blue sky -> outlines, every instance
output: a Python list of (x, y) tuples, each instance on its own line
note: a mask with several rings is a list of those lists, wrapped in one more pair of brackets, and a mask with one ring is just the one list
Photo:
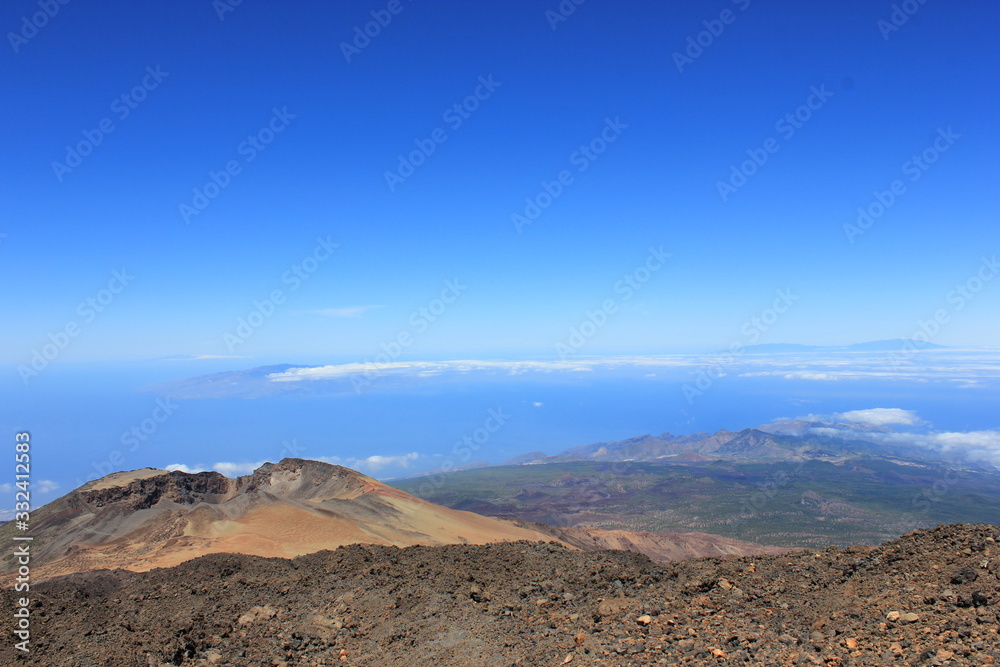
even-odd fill
[[(615, 306), (579, 353), (648, 354), (727, 347), (787, 289), (797, 298), (755, 341), (831, 344), (910, 336), (943, 308), (947, 316), (933, 342), (959, 346), (994, 346), (1000, 314), (1000, 288), (988, 261), (997, 250), (997, 24), (1000, 8), (982, 3), (927, 3), (889, 32), (890, 2), (814, 2), (583, 3), (552, 28), (558, 2), (266, 2), (246, 0), (219, 16), (218, 2), (69, 2), (43, 22), (39, 3), (16, 0), (0, 9), (4, 34), (0, 234), (3, 307), (8, 316), (0, 357), (11, 377), (45, 345), (69, 341), (52, 362), (145, 360), (173, 356), (241, 356), (246, 362), (364, 360), (409, 333), (401, 359), (545, 357), (610, 300)], [(900, 187), (893, 203), (859, 235), (844, 232), (896, 180)], [(718, 187), (736, 165), (766, 152), (767, 160), (724, 200)], [(530, 224), (518, 227), (511, 218), (561, 177), (561, 191)], [(390, 188), (385, 174), (428, 141), (435, 146), (413, 173)], [(343, 47), (373, 14), (392, 19), (347, 59)], [(226, 183), (198, 214), (182, 213), (212, 178)], [(266, 313), (236, 345), (225, 343), (256, 308)], [(72, 168), (66, 150), (100, 135), (100, 142)], [(679, 70), (674, 52), (686, 52), (690, 39), (708, 44)], [(779, 120), (797, 112), (807, 119), (791, 132)], [(927, 149), (936, 160), (924, 170), (910, 161)], [(654, 253), (671, 255), (645, 274)], [(973, 289), (958, 309), (957, 288)], [(601, 154), (579, 152), (594, 141)]]

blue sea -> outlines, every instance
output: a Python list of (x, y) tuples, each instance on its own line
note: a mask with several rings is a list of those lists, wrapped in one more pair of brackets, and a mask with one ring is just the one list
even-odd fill
[(0, 394), (0, 420), (12, 454), (15, 431), (32, 433), (32, 480), (54, 482), (57, 487), (35, 498), (44, 503), (85, 482), (113, 471), (180, 464), (192, 469), (212, 467), (221, 462), (244, 465), (291, 456), (344, 461), (345, 465), (377, 457), (359, 468), (377, 477), (392, 478), (432, 469), (454, 459), (455, 446), (466, 438), (476, 443), (470, 460), (497, 463), (527, 452), (555, 453), (572, 446), (652, 434), (742, 429), (782, 419), (874, 408), (899, 408), (914, 411), (932, 431), (1000, 431), (1000, 389), (994, 380), (970, 387), (955, 382), (872, 379), (821, 381), (774, 375), (725, 375), (690, 402), (682, 391), (691, 378), (674, 373), (614, 372), (551, 373), (418, 379), (407, 383), (375, 383), (367, 392), (254, 398), (167, 399), (138, 390), (157, 383), (236, 368), (231, 361), (53, 366), (27, 385), (8, 381)]

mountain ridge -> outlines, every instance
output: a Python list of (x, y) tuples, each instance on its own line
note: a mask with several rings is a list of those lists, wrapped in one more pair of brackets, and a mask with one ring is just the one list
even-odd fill
[[(798, 421), (744, 428), (738, 431), (722, 429), (710, 434), (704, 433), (676, 436), (666, 433), (656, 436), (647, 434), (618, 441), (608, 441), (573, 447), (552, 455), (536, 452), (511, 459), (502, 465), (517, 465), (566, 462), (576, 460), (609, 461), (659, 461), (677, 457), (703, 457), (707, 460), (750, 461), (766, 462), (770, 461), (841, 460), (866, 456), (906, 458), (939, 462), (944, 460), (940, 454), (927, 448), (913, 445), (876, 442), (863, 436), (867, 433), (887, 433), (891, 429), (856, 424)], [(825, 429), (838, 431), (844, 434), (835, 436), (819, 432)]]
[[(171, 566), (212, 553), (229, 553), (288, 558), (353, 544), (405, 547), (521, 541), (557, 542), (569, 548), (600, 549), (619, 544), (662, 560), (700, 555), (745, 555), (776, 552), (773, 548), (737, 541), (705, 535), (612, 534), (563, 533), (551, 527), (483, 515), (438, 505), (345, 467), (308, 459), (286, 458), (276, 463), (266, 462), (250, 474), (231, 478), (214, 471), (193, 473), (148, 468), (111, 474), (86, 484), (35, 511), (32, 517), (32, 577), (38, 579), (108, 568), (140, 571)], [(10, 582), (16, 562), (8, 555), (6, 572), (0, 572), (0, 582)], [(11, 539), (16, 527), (10, 523), (0, 527), (0, 539)]]
[[(209, 553), (242, 553), (272, 557), (290, 557), (347, 544), (364, 543), (390, 546), (435, 545), (458, 543), (482, 544), (494, 541), (525, 539), (547, 542), (550, 536), (500, 520), (437, 506), (350, 469), (317, 461), (287, 458), (275, 463), (265, 463), (251, 474), (230, 478), (213, 471), (195, 473), (149, 469), (113, 474), (88, 483), (32, 513), (33, 553), (33, 575), (42, 578), (64, 573), (116, 567), (138, 571), (173, 565)], [(0, 526), (0, 536), (14, 531), (13, 525)]]
[(722, 429), (712, 434), (642, 436), (569, 448), (553, 455), (522, 457), (516, 463), (436, 476), (432, 485), (421, 475), (393, 482), (403, 490), (421, 489), (424, 497), (446, 506), (571, 528), (664, 532), (700, 531), (762, 544), (787, 547), (874, 544), (909, 530), (960, 520), (988, 522), (1000, 508), (1000, 471), (991, 460), (970, 459), (964, 452), (920, 445), (887, 426), (860, 423), (846, 424), (806, 420), (785, 421), (734, 431)]

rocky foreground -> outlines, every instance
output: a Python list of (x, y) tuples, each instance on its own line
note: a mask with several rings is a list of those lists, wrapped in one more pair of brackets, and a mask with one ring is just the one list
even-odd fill
[[(138, 573), (120, 571), (77, 574), (40, 583), (32, 589), (32, 654), (18, 659), (8, 638), (2, 664), (102, 667), (185, 665), (441, 665), (445, 666), (556, 665), (991, 665), (1000, 662), (1000, 545), (1000, 527), (981, 525), (954, 525), (910, 534), (881, 546), (655, 564), (636, 552), (575, 552), (558, 545), (521, 542), (476, 546), (409, 547), (349, 546), (287, 560), (223, 554), (210, 555), (170, 568)], [(15, 592), (3, 590), (3, 605), (12, 610)], [(4, 634), (10, 638), (11, 617), (4, 613)]]

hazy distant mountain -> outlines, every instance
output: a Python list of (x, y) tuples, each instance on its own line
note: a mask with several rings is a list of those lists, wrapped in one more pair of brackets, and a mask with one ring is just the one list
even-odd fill
[[(932, 461), (943, 461), (941, 454), (927, 448), (903, 444), (884, 444), (865, 439), (867, 434), (891, 431), (887, 428), (858, 424), (831, 424), (823, 422), (794, 421), (778, 423), (734, 432), (723, 429), (713, 434), (699, 433), (678, 437), (667, 433), (657, 436), (645, 435), (614, 442), (602, 442), (571, 448), (550, 456), (539, 452), (518, 457), (507, 464), (552, 463), (579, 460), (602, 461), (633, 461), (714, 460), (749, 462), (762, 462), (820, 460), (844, 460), (860, 457), (890, 457)], [(850, 437), (835, 437), (810, 432), (817, 429), (840, 431)]]
[(546, 458), (547, 456), (544, 452), (536, 451), (511, 458), (503, 463), (503, 465), (519, 465), (525, 463), (531, 463)]
[[(939, 452), (927, 447), (896, 442), (901, 435), (884, 426), (793, 420), (753, 428), (678, 436), (665, 433), (574, 447), (553, 455), (537, 453), (516, 458), (516, 464), (455, 473), (437, 478), (426, 497), (434, 502), (494, 516), (508, 516), (551, 525), (599, 530), (673, 532), (702, 531), (757, 543), (788, 546), (877, 543), (902, 532), (949, 522), (990, 522), (1000, 515), (1000, 471), (988, 464), (961, 460), (959, 451)], [(428, 482), (420, 477), (397, 482), (404, 491), (424, 487)]]
[(868, 342), (849, 345), (846, 349), (853, 351), (893, 351), (913, 349), (913, 348), (925, 350), (938, 350), (951, 349), (945, 346), (913, 339), (891, 339), (885, 340)]
[(852, 351), (861, 352), (887, 352), (917, 349), (922, 350), (942, 350), (951, 349), (946, 346), (910, 339), (891, 339), (886, 340), (857, 343), (844, 346), (819, 346), (796, 344), (762, 344), (743, 347), (743, 352), (755, 354), (784, 353), (802, 353)]
[[(276, 365), (197, 376), (143, 387), (144, 391), (179, 399), (225, 398), (231, 397), (256, 398), (280, 395), (334, 395), (355, 394), (376, 386), (411, 387), (451, 379), (467, 380), (471, 377), (502, 379), (529, 374), (578, 373), (583, 369), (611, 373), (662, 374), (674, 372), (682, 376), (689, 370), (697, 372), (705, 366), (705, 354), (674, 354), (670, 355), (637, 355), (530, 360), (458, 360), (416, 361), (381, 363), (365, 361), (327, 365)], [(864, 373), (872, 373), (885, 368), (893, 368), (893, 359), (882, 353), (922, 351), (948, 353), (949, 347), (900, 339), (841, 346), (812, 346), (796, 344), (763, 344), (744, 347), (742, 353), (751, 355), (756, 371), (764, 370), (768, 361), (773, 362), (772, 370), (787, 373), (785, 354), (800, 354), (817, 363), (824, 361), (823, 354), (834, 360), (838, 370), (845, 370), (845, 358), (861, 367)], [(938, 373), (945, 364), (934, 364)]]
[(302, 366), (282, 364), (266, 366), (237, 371), (228, 371), (157, 384), (142, 389), (156, 394), (180, 399), (199, 398), (222, 398), (233, 397), (254, 398), (279, 394), (293, 393), (302, 389), (300, 386), (287, 383), (276, 383), (269, 380), (268, 376)]

